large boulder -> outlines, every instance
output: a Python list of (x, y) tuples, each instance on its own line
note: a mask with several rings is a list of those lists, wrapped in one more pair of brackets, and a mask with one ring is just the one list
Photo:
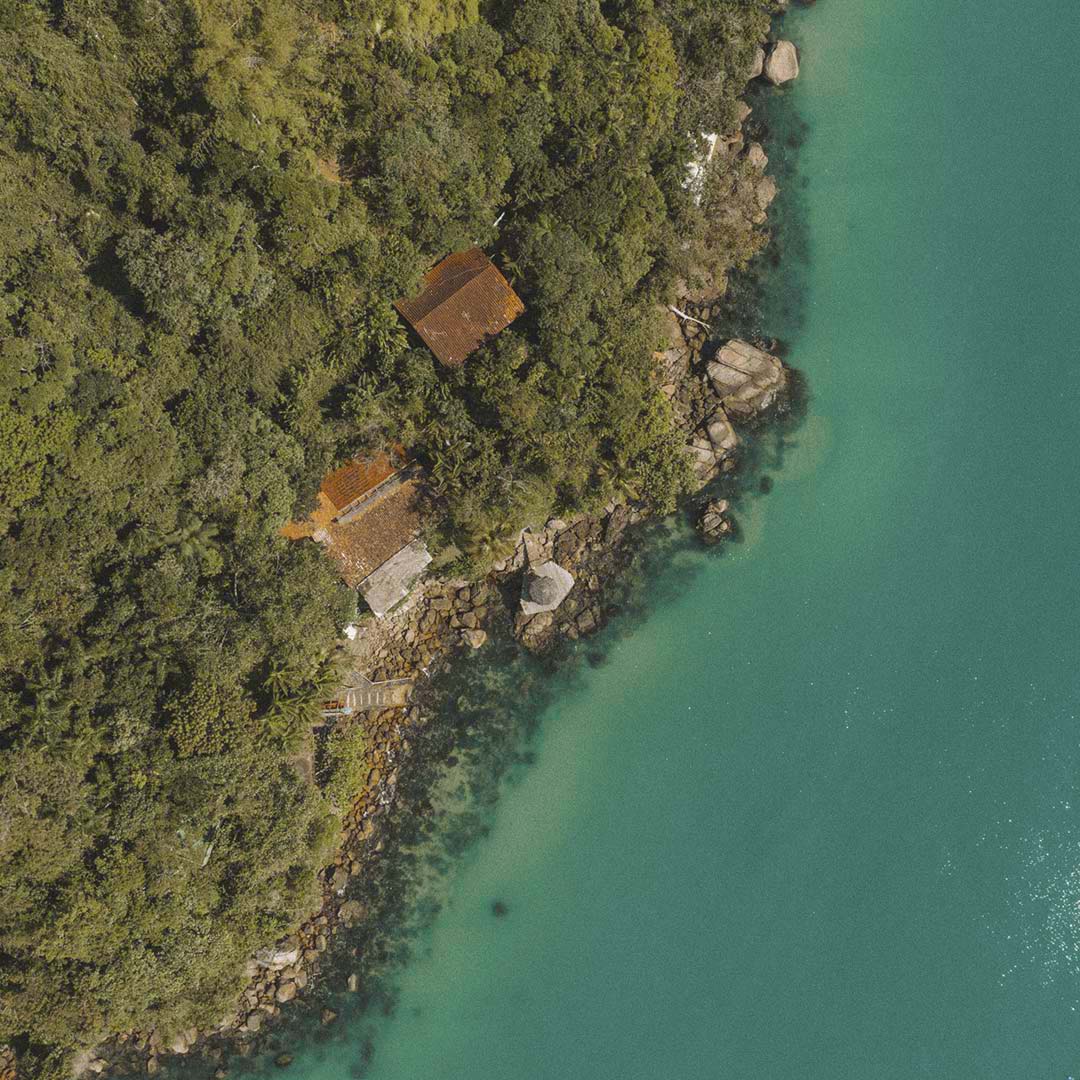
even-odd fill
[(723, 346), (706, 370), (714, 391), (720, 399), (727, 414), (745, 418), (770, 407), (785, 384), (786, 378), (782, 363), (778, 358), (741, 340), (733, 339)]
[(754, 197), (761, 215), (765, 213), (778, 194), (778, 188), (774, 179), (770, 176), (763, 176), (754, 186)]
[(799, 73), (798, 51), (791, 41), (782, 40), (775, 43), (769, 53), (764, 64), (764, 76), (775, 85), (780, 85), (795, 79)]
[(524, 580), (521, 599), (521, 609), (526, 616), (553, 611), (559, 606), (573, 587), (574, 579), (570, 573), (552, 560), (533, 567)]

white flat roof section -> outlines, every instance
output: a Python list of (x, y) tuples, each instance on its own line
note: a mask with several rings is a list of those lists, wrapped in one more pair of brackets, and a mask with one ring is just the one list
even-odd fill
[(423, 541), (418, 539), (411, 542), (388, 559), (360, 583), (359, 589), (368, 605), (377, 617), (382, 618), (407, 597), (416, 580), (433, 560)]

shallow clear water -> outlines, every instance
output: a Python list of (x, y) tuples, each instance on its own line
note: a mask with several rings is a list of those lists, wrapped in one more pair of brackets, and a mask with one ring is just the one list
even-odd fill
[[(370, 1037), (369, 1080), (683, 1080), (980, 1078), (1064, 1080), (1080, 1073), (1080, 778), (1076, 458), (1080, 442), (1077, 149), (1080, 89), (1072, 71), (1080, 20), (1071, 0), (828, 0), (787, 20), (804, 53), (804, 76), (788, 94), (806, 129), (798, 151), (784, 146), (796, 124), (778, 113), (770, 154), (797, 164), (777, 214), (793, 256), (771, 283), (771, 330), (787, 338), (814, 391), (809, 417), (788, 448), (771, 494), (743, 501), (744, 544), (718, 559), (684, 552), (654, 588), (663, 598), (631, 635), (609, 642), (607, 663), (565, 683), (534, 738), (535, 764), (514, 773), (495, 810), (490, 835), (466, 851), (445, 883), (445, 906), (419, 940), (392, 1017), (342, 1017), (328, 1042), (297, 1049), (296, 1080), (351, 1076)], [(804, 229), (808, 263), (796, 258)]]

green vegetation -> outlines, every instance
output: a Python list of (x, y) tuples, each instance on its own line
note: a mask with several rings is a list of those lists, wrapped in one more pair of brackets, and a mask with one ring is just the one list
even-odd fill
[[(712, 231), (682, 186), (695, 132), (730, 124), (756, 41), (764, 35), (773, 0), (414, 0), (408, 4), (373, 0), (0, 0), (0, 328), (0, 1040), (17, 1046), (26, 1073), (59, 1071), (68, 1054), (120, 1030), (214, 1025), (230, 1010), (246, 955), (284, 933), (317, 898), (315, 871), (329, 860), (360, 757), (355, 740), (331, 740), (330, 782), (320, 790), (294, 767), (336, 638), (356, 603), (312, 544), (288, 544), (277, 535), (286, 519), (309, 508), (322, 473), (357, 450), (399, 438), (424, 461), (446, 512), (442, 529), (478, 566), (523, 522), (605, 501), (624, 488), (670, 507), (686, 480), (666, 404), (651, 375), (658, 300), (702, 265), (717, 274), (751, 254), (755, 238)], [(494, 252), (526, 302), (527, 314), (459, 370), (446, 373), (407, 337), (391, 306), (437, 257), (475, 242)]]

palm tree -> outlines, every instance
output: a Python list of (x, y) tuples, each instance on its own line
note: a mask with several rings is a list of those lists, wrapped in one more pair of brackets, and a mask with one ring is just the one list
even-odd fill
[(177, 529), (165, 536), (165, 544), (176, 547), (182, 558), (197, 558), (205, 555), (216, 548), (216, 539), (221, 529), (215, 524), (203, 521), (193, 514), (184, 511), (179, 516)]

